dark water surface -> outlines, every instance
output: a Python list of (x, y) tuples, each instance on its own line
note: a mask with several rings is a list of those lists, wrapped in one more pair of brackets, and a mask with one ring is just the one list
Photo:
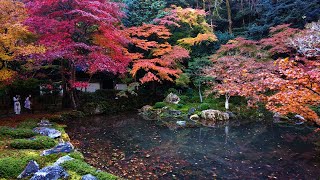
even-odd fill
[(67, 130), (76, 147), (84, 154), (87, 161), (94, 166), (125, 178), (132, 179), (308, 179), (320, 179), (320, 154), (313, 143), (320, 139), (318, 134), (313, 133), (313, 129), (304, 126), (284, 125), (263, 122), (234, 126), (211, 128), (202, 127), (171, 130), (164, 126), (159, 125), (156, 121), (146, 121), (134, 114), (126, 114), (114, 116), (99, 116), (74, 120), (68, 123)]

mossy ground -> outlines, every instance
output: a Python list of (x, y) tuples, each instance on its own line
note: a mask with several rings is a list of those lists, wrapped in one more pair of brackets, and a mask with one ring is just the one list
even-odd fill
[[(17, 128), (8, 127), (0, 126), (0, 180), (8, 180), (15, 179), (24, 169), (30, 160), (35, 160), (40, 166), (40, 168), (53, 164), (57, 159), (68, 154), (64, 153), (56, 154), (45, 156), (40, 156), (43, 150), (54, 146), (58, 143), (57, 140), (48, 139), (47, 137), (37, 135), (32, 132), (32, 129), (37, 126), (37, 122), (39, 122), (39, 119), (30, 119), (23, 121), (21, 121), (13, 126)], [(68, 155), (76, 159), (63, 165), (70, 175), (69, 179), (76, 180), (80, 180), (82, 175), (85, 175), (86, 173), (90, 173), (101, 179), (105, 180), (110, 179), (117, 179), (117, 177), (105, 172), (100, 172), (95, 168), (87, 164), (84, 160), (83, 156), (80, 152), (76, 151)], [(54, 124), (54, 128), (62, 132), (62, 139), (66, 141), (70, 140), (68, 136), (64, 129), (65, 125)]]

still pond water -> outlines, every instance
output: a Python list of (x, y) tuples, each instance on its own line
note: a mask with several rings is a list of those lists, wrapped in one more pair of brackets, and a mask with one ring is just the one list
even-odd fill
[(318, 134), (314, 133), (312, 129), (302, 125), (282, 125), (269, 122), (257, 122), (248, 124), (210, 128), (205, 127), (172, 129), (162, 125), (155, 121), (147, 121), (134, 114), (125, 114), (113, 116), (99, 116), (70, 121), (67, 130), (76, 147), (85, 155), (86, 161), (98, 168), (128, 179), (308, 179), (320, 179), (320, 153), (314, 143), (320, 139)]

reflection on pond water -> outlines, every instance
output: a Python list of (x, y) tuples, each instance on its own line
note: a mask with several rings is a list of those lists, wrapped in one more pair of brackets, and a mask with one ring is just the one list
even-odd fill
[(312, 129), (304, 126), (282, 126), (263, 122), (234, 126), (228, 126), (212, 128), (181, 128), (173, 130), (159, 124), (155, 121), (146, 121), (136, 115), (126, 114), (114, 116), (102, 116), (80, 119), (69, 122), (67, 130), (76, 145), (85, 156), (87, 161), (95, 166), (119, 176), (132, 179), (222, 179), (318, 179), (320, 175), (319, 167), (320, 163), (314, 142), (319, 139), (319, 135), (314, 133)]

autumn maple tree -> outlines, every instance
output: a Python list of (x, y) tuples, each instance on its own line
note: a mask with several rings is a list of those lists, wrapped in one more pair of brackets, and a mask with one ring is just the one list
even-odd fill
[(6, 0), (0, 0), (0, 70), (0, 83), (9, 83), (16, 76), (18, 72), (12, 67), (11, 62), (17, 61), (22, 57), (26, 57), (31, 54), (36, 53), (42, 53), (44, 50), (44, 48), (36, 45), (32, 41), (36, 38), (27, 28), (22, 22), (27, 18), (27, 13), (24, 4), (18, 1)]
[[(311, 51), (303, 51), (298, 48), (305, 48), (305, 44), (294, 46), (290, 45), (289, 40), (296, 35), (301, 39), (301, 35), (298, 35), (298, 30), (290, 28), (286, 25), (270, 29), (273, 35), (269, 38), (258, 41), (247, 40), (243, 38), (238, 38), (230, 40), (228, 44), (222, 46), (212, 58), (214, 64), (213, 68), (207, 69), (205, 74), (216, 79), (215, 83), (211, 85), (211, 92), (215, 92), (219, 95), (226, 95), (226, 109), (228, 109), (228, 101), (231, 96), (242, 96), (248, 98), (248, 105), (254, 107), (257, 102), (265, 102), (266, 108), (274, 112), (284, 115), (291, 113), (298, 114), (309, 120), (313, 121), (320, 125), (319, 117), (311, 107), (316, 106), (320, 104), (320, 83), (319, 58), (315, 50)], [(277, 53), (281, 53), (293, 56), (291, 58), (280, 58), (275, 61), (271, 58)], [(279, 39), (277, 33), (285, 33), (288, 39)], [(294, 54), (296, 48), (299, 52), (305, 52), (307, 53)], [(278, 32), (274, 34), (276, 29)]]
[(217, 37), (213, 34), (213, 28), (207, 23), (205, 18), (207, 13), (203, 10), (199, 9), (187, 8), (183, 8), (175, 6), (171, 6), (167, 11), (168, 15), (158, 19), (155, 19), (154, 22), (160, 25), (164, 25), (171, 29), (172, 32), (178, 31), (182, 30), (184, 35), (178, 38), (176, 43), (184, 47), (189, 48), (193, 46), (197, 45), (203, 42), (208, 41), (212, 42), (217, 41)]
[(167, 41), (171, 35), (168, 28), (162, 25), (144, 24), (141, 26), (128, 28), (126, 31), (128, 35), (131, 39), (132, 46), (131, 50), (134, 50), (129, 53), (133, 60), (132, 68), (130, 72), (133, 77), (139, 77), (139, 80), (142, 84), (148, 82), (154, 81), (158, 82), (167, 81), (172, 81), (179, 76), (182, 72), (177, 63), (185, 58), (189, 58), (189, 52), (185, 49), (179, 46), (171, 46)]
[(84, 0), (80, 1), (74, 0), (53, 0), (45, 1), (37, 0), (27, 1), (27, 6), (29, 10), (30, 17), (26, 20), (26, 24), (29, 26), (31, 31), (38, 34), (40, 44), (46, 46), (47, 50), (43, 57), (38, 58), (45, 62), (49, 63), (55, 60), (60, 60), (62, 67), (61, 69), (64, 89), (70, 91), (74, 106), (76, 106), (75, 99), (72, 93), (78, 83), (76, 83), (75, 69), (77, 68), (90, 74), (100, 71), (107, 71), (113, 73), (122, 73), (126, 71), (126, 67), (130, 60), (125, 54), (125, 46), (127, 42), (120, 29), (121, 19), (123, 16), (120, 5), (117, 3), (105, 0)]

